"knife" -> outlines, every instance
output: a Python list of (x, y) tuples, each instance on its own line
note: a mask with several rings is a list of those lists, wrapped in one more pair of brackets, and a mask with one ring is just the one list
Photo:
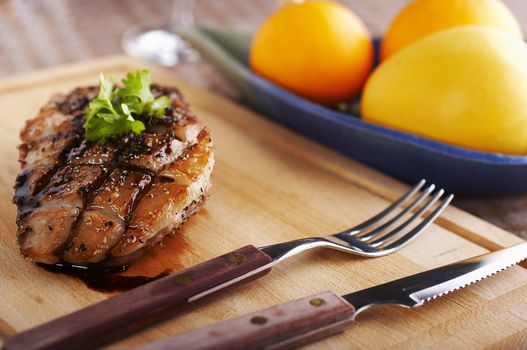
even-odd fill
[(527, 258), (527, 242), (515, 246), (475, 257), (349, 294), (341, 297), (331, 292), (326, 292), (232, 319), (137, 347), (136, 350), (154, 350), (167, 349), (195, 350), (274, 349), (292, 349), (331, 336), (351, 327), (357, 314), (375, 305), (388, 304), (412, 308), (479, 281), (515, 265)]

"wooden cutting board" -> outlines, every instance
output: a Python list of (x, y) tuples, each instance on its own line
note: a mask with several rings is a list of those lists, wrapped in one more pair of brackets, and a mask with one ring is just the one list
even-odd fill
[[(216, 148), (216, 164), (213, 174), (213, 191), (202, 212), (194, 217), (177, 236), (166, 240), (164, 249), (156, 248), (168, 265), (178, 270), (247, 244), (262, 245), (313, 235), (332, 233), (359, 223), (385, 207), (392, 200), (407, 190), (407, 186), (285, 129), (242, 107), (213, 94), (194, 88), (178, 79), (170, 72), (130, 58), (119, 56), (85, 62), (0, 81), (0, 193), (3, 199), (0, 204), (0, 338), (8, 336), (111, 296), (88, 288), (77, 279), (44, 271), (20, 256), (15, 239), (15, 206), (10, 202), (14, 180), (19, 168), (17, 161), (18, 134), (26, 119), (33, 117), (53, 92), (66, 92), (76, 86), (96, 84), (99, 71), (111, 73), (120, 78), (128, 71), (142, 67), (152, 69), (154, 81), (180, 87), (197, 115), (211, 129)], [(520, 243), (521, 239), (455, 208), (451, 207), (421, 236), (400, 252), (383, 258), (365, 259), (334, 251), (312, 251), (275, 266), (272, 273), (255, 282), (205, 300), (180, 316), (114, 344), (109, 348), (121, 348), (150, 341), (269, 306), (327, 290), (346, 293), (509, 245)], [(311, 349), (388, 348), (477, 348), (491, 346), (506, 348), (527, 347), (527, 270), (518, 265), (490, 279), (413, 310), (391, 307), (376, 307), (360, 315), (354, 328), (340, 335), (307, 347)], [(148, 257), (140, 263), (148, 265)]]

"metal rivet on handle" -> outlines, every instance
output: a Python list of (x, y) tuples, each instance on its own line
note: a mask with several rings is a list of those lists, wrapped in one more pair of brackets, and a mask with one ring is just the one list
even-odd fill
[(309, 304), (315, 307), (319, 307), (324, 305), (327, 302), (323, 299), (319, 298), (314, 298), (309, 301)]
[(251, 323), (257, 325), (262, 325), (266, 323), (267, 323), (267, 318), (266, 318), (262, 316), (253, 316), (250, 320)]
[(239, 265), (245, 261), (246, 257), (244, 254), (238, 253), (229, 254), (227, 258), (229, 262), (234, 264)]
[(181, 286), (185, 286), (190, 284), (191, 282), (192, 284), (192, 279), (190, 276), (186, 275), (182, 274), (184, 275), (179, 275), (174, 277), (173, 279), (175, 284)]

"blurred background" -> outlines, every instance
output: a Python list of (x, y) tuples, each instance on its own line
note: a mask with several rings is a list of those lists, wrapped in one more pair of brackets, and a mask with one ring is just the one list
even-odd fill
[[(154, 24), (165, 24), (170, 21), (172, 5), (172, 0), (4, 0), (0, 0), (0, 78), (37, 69), (107, 55), (122, 53), (121, 36), (131, 26)], [(194, 16), (196, 22), (230, 25), (255, 30), (277, 6), (278, 0), (194, 0)], [(373, 36), (380, 36), (386, 29), (390, 21), (407, 0), (346, 0), (341, 2), (352, 8), (366, 23)], [(521, 24), (524, 34), (527, 33), (527, 0), (504, 0)]]
[[(122, 46), (122, 35), (133, 26), (168, 25), (173, 15), (172, 0), (0, 0), (0, 78), (77, 61), (86, 60), (97, 57), (124, 53)], [(194, 0), (194, 22), (240, 27), (254, 31), (273, 10), (277, 8), (279, 0)], [(456, 198), (456, 205), (505, 229), (527, 238), (527, 196), (503, 198)], [(391, 20), (408, 0), (348, 0), (341, 2), (353, 9), (365, 22), (373, 36), (381, 36)], [(194, 85), (217, 92), (229, 98), (236, 99), (237, 95), (212, 67), (202, 60), (177, 64), (172, 68), (174, 72)], [(503, 0), (505, 4), (511, 9), (522, 27), (523, 33), (527, 38), (527, 0)]]

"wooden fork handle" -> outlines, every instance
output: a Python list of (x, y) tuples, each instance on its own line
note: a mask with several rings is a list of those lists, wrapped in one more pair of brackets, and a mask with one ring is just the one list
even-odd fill
[[(267, 273), (271, 270), (264, 267), (273, 261), (269, 256), (253, 246), (249, 245), (174, 274), (167, 276), (57, 319), (18, 334), (8, 339), (4, 346), (4, 350), (27, 349), (70, 349), (83, 347), (92, 347), (94, 343), (101, 345), (111, 340), (115, 340), (116, 334), (120, 337), (144, 327), (145, 320), (151, 319), (155, 315), (156, 319), (164, 315), (173, 315), (193, 297), (229, 281), (260, 268), (264, 269), (245, 279), (238, 281), (237, 284), (253, 280)], [(126, 334), (122, 333), (125, 328)]]
[(341, 297), (330, 292), (320, 294), (272, 307), (268, 309), (218, 323), (138, 347), (136, 350), (159, 350), (163, 349), (182, 350), (223, 350), (246, 349), (292, 349), (330, 336), (339, 333), (352, 325), (355, 308)]

